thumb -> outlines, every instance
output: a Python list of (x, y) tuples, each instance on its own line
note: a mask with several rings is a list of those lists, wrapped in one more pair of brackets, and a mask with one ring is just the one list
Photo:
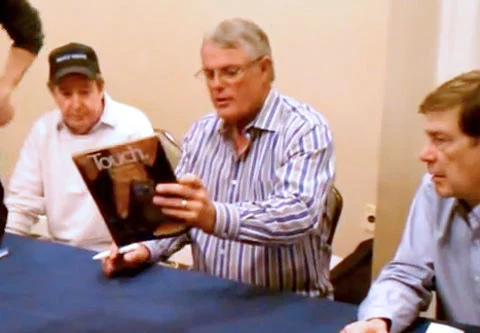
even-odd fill
[(143, 245), (140, 245), (140, 247), (133, 251), (125, 253), (123, 256), (124, 261), (127, 263), (132, 263), (130, 264), (137, 263), (142, 263), (147, 262), (150, 256), (150, 252), (149, 252), (148, 248)]

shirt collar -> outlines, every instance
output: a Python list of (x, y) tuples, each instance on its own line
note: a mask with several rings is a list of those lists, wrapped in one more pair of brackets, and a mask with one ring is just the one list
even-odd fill
[(462, 217), (468, 224), (472, 229), (476, 229), (480, 227), (480, 204), (475, 206), (476, 207), (471, 207), (464, 201), (459, 199), (455, 199), (453, 206), (453, 210), (455, 211), (462, 216)]
[[(114, 128), (117, 124), (117, 119), (112, 108), (113, 100), (108, 93), (105, 92), (103, 100), (104, 102), (104, 108), (101, 116), (99, 120), (92, 128), (90, 132), (94, 131), (101, 126), (106, 126)], [(65, 128), (65, 124), (62, 118), (61, 112), (60, 110), (57, 125), (57, 130), (61, 130)]]
[[(271, 131), (275, 132), (281, 129), (280, 112), (280, 105), (281, 99), (280, 95), (276, 89), (272, 88), (271, 89), (268, 94), (260, 111), (257, 115), (245, 128), (247, 131), (252, 128), (267, 131)], [(229, 134), (229, 128), (220, 118), (219, 127), (219, 133), (224, 134)]]

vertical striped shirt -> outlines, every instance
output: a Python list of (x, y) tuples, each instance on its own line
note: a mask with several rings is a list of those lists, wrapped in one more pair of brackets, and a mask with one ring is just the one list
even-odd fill
[(244, 130), (251, 142), (245, 154), (238, 154), (222, 120), (215, 114), (208, 115), (196, 122), (185, 137), (182, 156), (177, 169), (178, 177), (190, 172), (201, 178), (216, 208), (216, 218), (214, 234), (207, 234), (193, 227), (188, 234), (175, 238), (146, 242), (154, 261), (167, 258), (187, 242), (192, 242), (194, 269), (220, 277), (278, 290), (288, 290), (311, 296), (329, 296), (333, 290), (329, 281), (329, 264), (332, 250), (327, 243), (330, 227), (326, 211), (326, 200), (334, 178), (334, 152), (331, 133), (325, 118), (310, 106), (283, 95), (272, 89), (258, 115)]

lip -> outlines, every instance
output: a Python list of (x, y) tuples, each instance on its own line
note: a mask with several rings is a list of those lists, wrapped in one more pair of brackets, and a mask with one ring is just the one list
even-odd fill
[(84, 120), (84, 117), (71, 117), (70, 120), (75, 122), (79, 122)]
[(215, 105), (218, 107), (223, 107), (227, 106), (231, 103), (232, 99), (230, 98), (215, 98)]

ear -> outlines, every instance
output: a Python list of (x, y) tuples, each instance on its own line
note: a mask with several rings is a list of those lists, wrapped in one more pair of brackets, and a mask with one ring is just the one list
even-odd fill
[(264, 56), (260, 61), (260, 68), (262, 72), (264, 75), (268, 76), (269, 79), (269, 81), (272, 74), (273, 69), (272, 68), (273, 63), (271, 57), (269, 56)]
[(473, 146), (480, 147), (480, 137), (471, 137), (470, 140), (471, 145)]
[(51, 93), (53, 94), (55, 89), (55, 85), (51, 82), (48, 82), (47, 85), (48, 88)]
[(97, 85), (98, 90), (103, 93), (104, 91), (104, 80), (102, 79), (97, 79), (96, 83)]

